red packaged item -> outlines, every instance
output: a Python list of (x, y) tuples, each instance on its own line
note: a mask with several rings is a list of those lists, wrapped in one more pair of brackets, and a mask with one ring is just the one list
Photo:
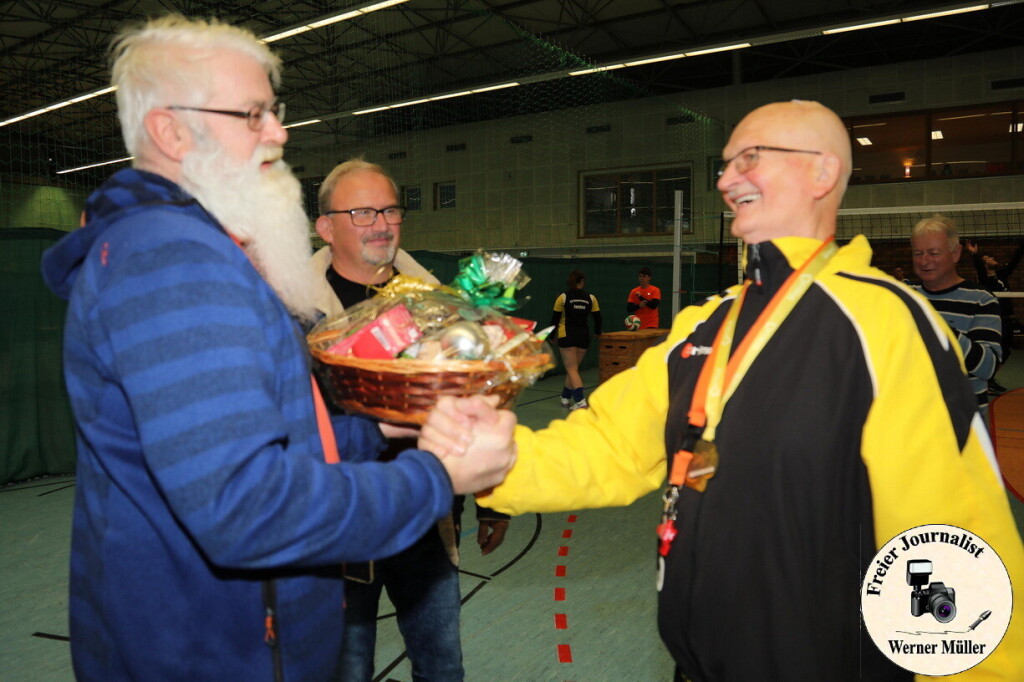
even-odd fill
[(399, 305), (382, 313), (374, 320), (354, 333), (328, 348), (328, 352), (340, 355), (376, 359), (385, 359), (394, 358), (405, 349), (417, 341), (423, 335), (405, 305)]

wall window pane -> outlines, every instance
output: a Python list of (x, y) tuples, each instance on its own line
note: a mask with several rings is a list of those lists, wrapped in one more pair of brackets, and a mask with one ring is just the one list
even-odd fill
[(454, 181), (434, 183), (434, 210), (456, 208), (456, 186)]
[(1000, 104), (937, 112), (932, 114), (930, 135), (931, 143), (931, 168), (933, 176), (939, 178), (990, 175), (1011, 173), (1012, 147), (1008, 140), (1014, 120), (1013, 107), (1007, 104)]
[(401, 191), (402, 195), (401, 202), (409, 211), (420, 210), (422, 206), (421, 188), (418, 186), (402, 186)]
[(1015, 119), (1011, 129), (1011, 138), (1013, 141), (1013, 158), (1015, 159), (1013, 172), (1019, 174), (1024, 173), (1024, 100), (1014, 103)]
[(1016, 101), (902, 114), (893, 114), (845, 119), (853, 151), (853, 169), (851, 183), (873, 183), (928, 179), (948, 179), (1024, 173), (1024, 102)]
[(616, 175), (596, 174), (584, 177), (583, 182), (584, 226), (584, 234), (593, 236), (617, 234), (618, 179)]
[(691, 173), (689, 167), (658, 170), (655, 175), (657, 192), (656, 199), (657, 232), (672, 232), (674, 228), (675, 206), (676, 192), (681, 192), (682, 204), (681, 208), (682, 232), (686, 234), (692, 234), (692, 224), (690, 218)]
[(654, 232), (653, 218), (654, 214), (653, 205), (653, 172), (648, 171), (622, 174), (620, 184), (620, 231), (624, 234), (645, 234)]
[(675, 191), (682, 191), (684, 229), (689, 227), (692, 173), (689, 167), (654, 169), (633, 169), (618, 171), (605, 171), (581, 174), (581, 208), (583, 236), (638, 235), (645, 234), (672, 234), (675, 205)]
[(927, 176), (926, 141), (928, 130), (928, 118), (926, 114), (901, 114), (849, 119), (846, 124), (850, 132), (853, 155), (853, 170), (850, 183), (870, 183), (900, 181), (908, 179), (921, 179)]

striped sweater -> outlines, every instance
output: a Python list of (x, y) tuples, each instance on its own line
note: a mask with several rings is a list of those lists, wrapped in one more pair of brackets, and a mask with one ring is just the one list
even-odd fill
[(919, 285), (914, 287), (930, 301), (932, 305), (958, 337), (967, 370), (979, 405), (988, 405), (988, 381), (994, 374), (1002, 358), (1002, 325), (998, 300), (991, 294), (977, 287), (973, 282), (963, 281), (957, 285), (938, 291), (931, 291)]
[[(64, 341), (66, 382), (77, 426), (78, 474), (73, 524), (69, 610), (73, 664), (79, 680), (322, 680), (331, 678), (342, 636), (343, 590), (338, 564), (392, 555), (418, 538), (451, 507), (451, 484), (438, 459), (423, 451), (408, 451), (389, 464), (353, 461), (373, 458), (384, 446), (379, 430), (368, 420), (337, 416), (334, 424), (343, 464), (325, 465), (313, 412), (308, 362), (301, 330), (240, 249), (197, 202), (165, 178), (135, 170), (123, 170), (98, 190), (87, 202), (88, 226), (68, 235), (43, 256), (44, 278), (55, 293), (69, 299)], [(275, 637), (267, 637), (265, 617), (273, 614)]]

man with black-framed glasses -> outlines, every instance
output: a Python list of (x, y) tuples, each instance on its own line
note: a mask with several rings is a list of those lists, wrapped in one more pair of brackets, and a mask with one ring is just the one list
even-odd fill
[[(385, 465), (361, 463), (385, 449), (385, 435), (409, 435), (411, 430), (320, 409), (300, 324), (316, 319), (314, 278), (308, 274), (309, 223), (301, 202), (301, 185), (281, 159), (287, 136), (273, 89), (280, 79), (281, 60), (251, 32), (226, 24), (171, 15), (127, 29), (115, 41), (112, 77), (124, 139), (134, 164), (117, 172), (87, 199), (84, 225), (65, 237), (43, 255), (43, 277), (54, 292), (69, 301), (63, 335), (65, 377), (76, 426), (77, 461), (68, 600), (71, 657), (77, 681), (119, 680), (332, 680), (343, 640), (341, 563), (392, 555), (413, 543), (451, 511), (452, 496), (496, 484), (514, 458), (513, 448), (473, 447), (466, 457), (441, 457), (415, 447)], [(505, 413), (507, 434), (515, 417)]]
[[(841, 118), (818, 102), (792, 101), (760, 106), (741, 120), (726, 143), (717, 187), (734, 218), (731, 233), (744, 242), (745, 281), (679, 312), (666, 342), (644, 353), (633, 368), (602, 383), (588, 398), (590, 406), (537, 431), (517, 427), (518, 460), (506, 480), (479, 501), (508, 513), (551, 512), (627, 504), (655, 489), (663, 491), (662, 514), (651, 517), (649, 531), (657, 540), (659, 631), (677, 666), (678, 682), (911, 680), (913, 676), (890, 659), (883, 633), (872, 642), (861, 616), (861, 588), (876, 571), (871, 557), (891, 539), (917, 526), (940, 523), (957, 526), (992, 545), (1019, 590), (1024, 586), (1024, 552), (955, 338), (926, 300), (871, 265), (872, 250), (863, 235), (836, 245), (837, 212), (852, 169), (850, 136)], [(1017, 598), (1003, 611), (1010, 628), (999, 647), (963, 679), (1024, 680), (1024, 609)], [(429, 438), (458, 439), (461, 430), (423, 428)]]
[[(461, 600), (457, 568), (463, 496), (456, 496), (451, 517), (443, 519), (406, 550), (384, 560), (346, 566), (345, 634), (339, 667), (341, 679), (347, 682), (368, 682), (373, 679), (378, 605), (385, 588), (395, 610), (415, 679), (437, 682), (453, 682), (464, 679), (459, 625)], [(329, 317), (376, 294), (375, 289), (399, 273), (438, 285), (438, 280), (398, 246), (406, 210), (399, 202), (397, 185), (381, 166), (358, 158), (339, 164), (327, 175), (318, 192), (317, 233), (328, 243), (311, 257), (311, 269), (319, 284), (317, 308)], [(508, 516), (477, 505), (477, 542), (485, 556), (502, 544), (508, 525)], [(410, 445), (396, 438), (382, 459)]]
[[(329, 317), (373, 295), (373, 290), (367, 287), (385, 284), (397, 272), (437, 284), (437, 279), (422, 267), (405, 251), (398, 247), (406, 210), (399, 202), (397, 186), (381, 166), (358, 159), (352, 159), (335, 167), (321, 185), (318, 194), (319, 216), (316, 221), (316, 231), (327, 244), (314, 255), (311, 261), (319, 290), (316, 302), (318, 309)], [(330, 287), (324, 287), (324, 276)]]

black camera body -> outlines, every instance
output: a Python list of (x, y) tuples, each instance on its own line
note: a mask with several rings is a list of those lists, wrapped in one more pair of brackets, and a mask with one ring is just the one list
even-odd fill
[(947, 623), (954, 619), (956, 614), (955, 599), (955, 590), (946, 586), (941, 582), (933, 582), (926, 588), (912, 590), (911, 598), (911, 614), (918, 617), (926, 613), (931, 613), (939, 623)]
[(948, 623), (956, 617), (955, 594), (955, 589), (945, 586), (943, 582), (933, 582), (924, 587), (928, 580), (932, 571), (932, 562), (928, 560), (912, 560), (907, 562), (907, 584), (912, 586), (911, 601), (911, 614), (917, 617), (929, 612), (939, 623)]

